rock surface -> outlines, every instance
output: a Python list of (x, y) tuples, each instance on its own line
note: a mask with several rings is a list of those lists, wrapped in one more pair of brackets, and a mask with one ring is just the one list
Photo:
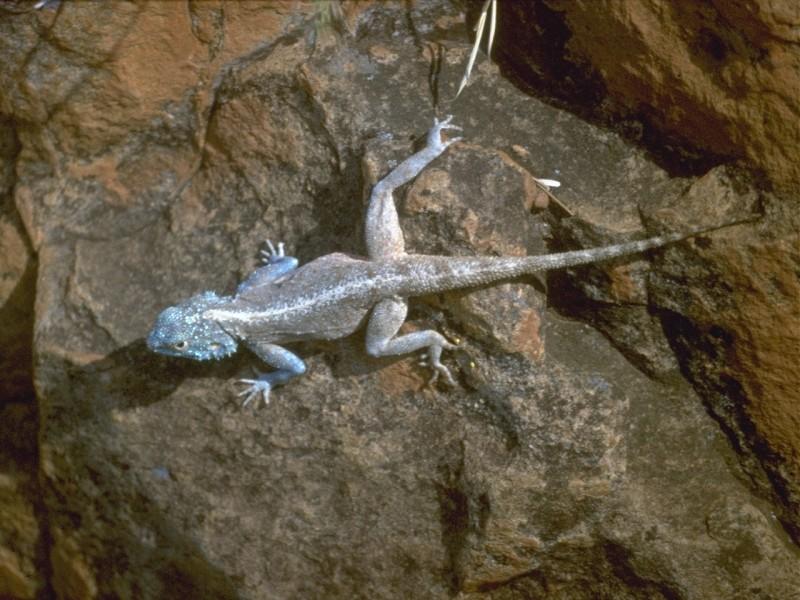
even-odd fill
[[(450, 103), (469, 50), (462, 12), (450, 3), (434, 0), (416, 3), (352, 3), (343, 15), (323, 3), (58, 3), (1, 17), (0, 111), (6, 115), (15, 209), (4, 213), (24, 236), (8, 264), (30, 265), (29, 245), (38, 258), (33, 347), (39, 417), (38, 466), (45, 506), (27, 504), (30, 493), (13, 496), (35, 535), (0, 533), (0, 592), (16, 597), (227, 598), (796, 598), (800, 583), (796, 495), (798, 476), (789, 375), (782, 378), (780, 358), (791, 359), (797, 210), (723, 167), (697, 178), (666, 172), (622, 138), (527, 96), (484, 60), (461, 99)], [(436, 97), (464, 128), (464, 138), (397, 196), (409, 251), (454, 254), (527, 254), (630, 237), (646, 223), (651, 230), (726, 220), (762, 206), (766, 218), (656, 253), (652, 263), (643, 258), (414, 301), (408, 327), (433, 326), (463, 343), (444, 360), (460, 375), (457, 389), (424, 387), (427, 374), (412, 357), (376, 360), (365, 356), (361, 334), (335, 343), (298, 345), (309, 374), (274, 392), (272, 404), (253, 415), (239, 408), (233, 381), (260, 365), (248, 354), (211, 365), (153, 356), (142, 341), (160, 309), (205, 288), (227, 293), (255, 265), (262, 240), (281, 239), (303, 261), (334, 250), (363, 253), (359, 230), (370, 185), (407, 154), (432, 121)], [(562, 179), (559, 198), (578, 218), (564, 219), (544, 205), (533, 176)]]
[(34, 598), (38, 591), (46, 588), (45, 575), (44, 542), (37, 514), (40, 504), (37, 480), (37, 416), (32, 377), (32, 339), (36, 268), (34, 256), (22, 223), (14, 206), (13, 191), (15, 180), (14, 166), (20, 149), (12, 122), (0, 116), (0, 374), (0, 496), (0, 597)]
[(47, 590), (47, 567), (45, 537), (46, 525), (40, 522), (41, 503), (36, 468), (36, 416), (33, 404), (26, 402), (6, 402), (0, 408), (0, 598), (32, 599)]
[[(743, 448), (742, 461), (764, 496), (773, 498), (784, 522), (796, 540), (800, 540), (800, 378), (794, 365), (800, 364), (800, 304), (797, 272), (800, 261), (800, 160), (800, 110), (796, 101), (800, 85), (800, 4), (791, 0), (705, 3), (629, 2), (578, 3), (549, 0), (542, 3), (511, 3), (501, 11), (496, 55), (503, 69), (523, 87), (547, 94), (580, 112), (609, 124), (644, 147), (673, 173), (702, 173), (671, 208), (679, 214), (696, 205), (711, 210), (759, 200), (751, 182), (726, 166), (703, 172), (709, 166), (732, 162), (763, 175), (782, 200), (765, 204), (768, 216), (757, 239), (745, 235), (739, 244), (721, 245), (694, 267), (694, 274), (676, 273), (669, 266), (654, 279), (650, 304), (634, 321), (617, 319), (619, 298), (605, 297), (596, 290), (597, 274), (572, 288), (559, 279), (563, 289), (581, 292), (585, 306), (567, 308), (568, 314), (580, 314), (600, 326), (640, 366), (654, 375), (671, 365), (657, 349), (664, 339), (652, 333), (653, 325), (667, 332), (685, 375), (691, 380), (736, 447)], [(723, 288), (712, 295), (693, 284), (713, 277)], [(675, 295), (676, 285), (692, 288), (692, 295)], [(602, 223), (600, 215), (592, 214), (591, 222)], [(654, 210), (642, 204), (645, 216)]]
[(497, 56), (510, 74), (539, 93), (546, 91), (604, 122), (612, 122), (629, 137), (647, 146), (654, 154), (694, 170), (735, 158), (763, 173), (775, 186), (795, 195), (800, 184), (800, 109), (796, 100), (800, 86), (800, 5), (794, 0), (752, 0), (732, 3), (721, 0), (699, 3), (640, 0), (607, 0), (599, 3), (546, 0), (542, 2), (512, 2), (499, 13)]

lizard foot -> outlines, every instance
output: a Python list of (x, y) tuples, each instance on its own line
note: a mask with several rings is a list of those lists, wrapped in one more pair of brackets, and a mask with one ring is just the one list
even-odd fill
[(456, 382), (448, 368), (440, 362), (441, 353), (443, 349), (454, 349), (458, 346), (443, 339), (441, 345), (433, 346), (429, 347), (428, 352), (422, 354), (420, 362), (422, 366), (430, 367), (434, 371), (432, 377), (428, 380), (428, 385), (433, 385), (441, 376), (447, 385), (454, 387), (456, 386)]
[(434, 118), (434, 125), (429, 131), (427, 141), (427, 146), (441, 152), (452, 144), (463, 139), (460, 137), (451, 138), (446, 141), (442, 141), (440, 133), (444, 130), (461, 130), (461, 127), (450, 123), (452, 119), (452, 115), (448, 115), (446, 118), (440, 121), (438, 118)]
[[(246, 384), (248, 387), (236, 395), (241, 396), (247, 396), (241, 405), (244, 409), (251, 401), (256, 400), (260, 397), (263, 402), (264, 406), (269, 405), (269, 396), (271, 389), (269, 382), (259, 379), (239, 379), (236, 383)], [(256, 402), (255, 407), (258, 408), (258, 402)]]
[(439, 379), (440, 375), (447, 385), (455, 388), (456, 383), (448, 367), (440, 363), (431, 365), (434, 370), (434, 373), (428, 381), (428, 385), (431, 386)]
[(267, 265), (276, 263), (285, 257), (285, 247), (283, 242), (278, 242), (277, 250), (271, 241), (272, 240), (265, 240), (269, 250), (262, 250), (260, 252), (262, 264)]

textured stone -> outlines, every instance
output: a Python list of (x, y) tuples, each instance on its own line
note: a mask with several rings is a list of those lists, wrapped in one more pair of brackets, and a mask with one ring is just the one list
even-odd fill
[(0, 598), (32, 599), (48, 588), (43, 571), (46, 563), (42, 556), (44, 550), (39, 512), (40, 504), (40, 492), (36, 477), (36, 417), (34, 404), (27, 402), (4, 402), (0, 407)]
[[(800, 216), (794, 211), (775, 203), (767, 206), (767, 215), (756, 232), (741, 227), (719, 235), (728, 242), (698, 248), (698, 258), (690, 271), (677, 260), (669, 260), (652, 280), (653, 302), (663, 312), (663, 326), (673, 340), (684, 369), (698, 388), (736, 445), (750, 449), (754, 454), (746, 459), (755, 478), (764, 488), (764, 494), (774, 496), (782, 517), (796, 538), (800, 539), (800, 407), (800, 377), (795, 366), (800, 360), (800, 284)], [(711, 195), (718, 200), (709, 211), (747, 200), (747, 192), (734, 193), (730, 177), (717, 170), (700, 179), (688, 192), (697, 204)], [(717, 281), (716, 291), (693, 285), (699, 280), (713, 279)], [(761, 468), (766, 471), (769, 483), (759, 476)], [(689, 293), (674, 293), (679, 286)]]
[(547, 0), (542, 3), (511, 2), (499, 12), (497, 56), (525, 84), (538, 91), (547, 90), (582, 112), (611, 122), (658, 155), (706, 166), (735, 158), (763, 173), (777, 186), (792, 194), (800, 185), (800, 168), (797, 157), (800, 146), (800, 110), (796, 101), (800, 84), (800, 29), (800, 4), (792, 0), (754, 0), (736, 3), (719, 0), (701, 3), (640, 0), (606, 0), (599, 2), (573, 2), (562, 0)]
[[(336, 249), (360, 254), (364, 201), (372, 183), (407, 154), (433, 121), (430, 57), (442, 57), (434, 89), (444, 107), (455, 92), (469, 48), (457, 6), (432, 0), (418, 3), (353, 3), (346, 15), (321, 12), (318, 3), (146, 3), (115, 9), (73, 2), (0, 21), (0, 40), (12, 62), (0, 65), (2, 108), (17, 128), (14, 203), (38, 258), (35, 334), (35, 381), (40, 413), (38, 464), (49, 543), (46, 553), (52, 591), (64, 598), (587, 598), (791, 598), (800, 587), (797, 548), (786, 533), (793, 515), (784, 496), (756, 497), (740, 466), (765, 465), (759, 446), (731, 444), (675, 367), (678, 363), (699, 390), (716, 381), (691, 365), (702, 355), (682, 351), (683, 334), (662, 326), (672, 314), (703, 331), (710, 318), (742, 319), (740, 334), (755, 336), (756, 322), (713, 310), (726, 295), (766, 312), (765, 302), (733, 294), (716, 266), (786, 246), (793, 210), (715, 170), (704, 178), (673, 177), (619, 137), (525, 95), (484, 60), (452, 111), (465, 130), (459, 143), (396, 196), (409, 250), (450, 254), (523, 254), (629, 238), (641, 229), (641, 215), (651, 230), (717, 220), (762, 202), (768, 209), (767, 225), (746, 225), (659, 253), (653, 265), (641, 258), (568, 275), (571, 289), (533, 278), (413, 302), (408, 328), (433, 326), (462, 343), (444, 357), (459, 379), (455, 389), (423, 387), (429, 373), (411, 357), (372, 359), (363, 352), (363, 337), (294, 347), (310, 366), (307, 375), (275, 391), (271, 405), (253, 415), (240, 409), (233, 380), (262, 365), (246, 352), (220, 363), (200, 364), (152, 355), (141, 341), (161, 308), (205, 288), (227, 293), (255, 264), (263, 239), (281, 240), (303, 261)], [(560, 178), (559, 202), (577, 217), (566, 222), (555, 209), (546, 211), (533, 177)], [(567, 318), (570, 292), (608, 309), (600, 316), (580, 312), (604, 330)], [(773, 348), (766, 334), (752, 350), (736, 349), (752, 370)], [(791, 291), (785, 264), (764, 258), (785, 289)], [(644, 376), (615, 346), (650, 370), (659, 380)], [(783, 229), (771, 227), (785, 210)]]
[(36, 508), (40, 494), (37, 486), (36, 467), (37, 418), (33, 386), (32, 356), (36, 262), (25, 231), (13, 203), (13, 191), (16, 180), (14, 170), (19, 149), (15, 130), (11, 121), (0, 116), (0, 597), (33, 599), (45, 586), (42, 570), (40, 526)]
[(53, 532), (53, 544), (50, 557), (52, 572), (52, 582), (53, 588), (58, 598), (73, 600), (85, 599), (89, 600), (97, 596), (97, 587), (92, 573), (82, 555), (82, 551), (79, 542), (62, 534), (57, 530)]
[(32, 402), (33, 397), (31, 365), (32, 361), (31, 353), (33, 322), (33, 304), (36, 272), (35, 261), (27, 237), (13, 203), (12, 192), (15, 181), (13, 168), (19, 150), (14, 129), (7, 120), (0, 118), (0, 325), (0, 370), (3, 374), (0, 384), (0, 405), (6, 402)]
[[(665, 271), (654, 281), (652, 303), (626, 309), (622, 320), (619, 301), (613, 298), (617, 274), (604, 267), (582, 270), (580, 279), (557, 275), (551, 283), (583, 300), (562, 306), (562, 312), (594, 321), (638, 365), (654, 375), (667, 375), (675, 361), (665, 354), (660, 329), (666, 331), (684, 372), (702, 392), (705, 403), (722, 424), (762, 493), (776, 501), (783, 523), (800, 540), (800, 454), (797, 369), (800, 328), (797, 311), (798, 193), (800, 186), (800, 112), (795, 98), (800, 87), (799, 4), (790, 0), (772, 1), (685, 3), (612, 0), (594, 3), (548, 0), (543, 3), (510, 3), (501, 11), (496, 58), (520, 86), (555, 98), (581, 113), (609, 124), (656, 156), (674, 174), (703, 174), (693, 183), (676, 177), (687, 189), (656, 202), (645, 198), (639, 203), (646, 218), (657, 207), (671, 211), (670, 222), (677, 227), (718, 220), (745, 207), (764, 207), (766, 215), (757, 238), (745, 229), (718, 234), (725, 242), (700, 251), (689, 271), (685, 254), (676, 274)], [(733, 163), (764, 176), (779, 197), (764, 194), (729, 166)], [(700, 279), (718, 281), (721, 291), (706, 295), (707, 286), (694, 287)], [(584, 243), (589, 237), (578, 228), (561, 237)], [(612, 229), (618, 228), (594, 212), (589, 220)], [(640, 272), (636, 285), (640, 298), (647, 285)], [(704, 173), (711, 165), (726, 165)]]

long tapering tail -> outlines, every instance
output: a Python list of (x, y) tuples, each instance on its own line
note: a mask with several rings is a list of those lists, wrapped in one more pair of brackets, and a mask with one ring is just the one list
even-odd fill
[(531, 257), (526, 260), (528, 272), (535, 272), (569, 267), (583, 264), (600, 262), (617, 257), (638, 253), (657, 248), (695, 236), (731, 226), (754, 221), (751, 218), (715, 226), (694, 228), (681, 232), (670, 233), (645, 239), (606, 246)]
[(671, 233), (642, 240), (581, 250), (527, 257), (491, 257), (487, 256), (469, 257), (407, 255), (392, 264), (397, 269), (396, 288), (391, 291), (401, 296), (413, 296), (481, 285), (522, 275), (608, 260), (617, 257), (635, 254), (729, 226), (754, 221), (747, 219), (718, 226), (695, 228), (679, 233)]

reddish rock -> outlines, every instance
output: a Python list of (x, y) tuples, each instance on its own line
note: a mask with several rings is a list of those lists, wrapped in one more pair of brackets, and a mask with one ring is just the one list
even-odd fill
[[(800, 164), (797, 159), (800, 136), (800, 110), (795, 100), (800, 89), (800, 30), (800, 4), (792, 0), (756, 0), (744, 3), (723, 2), (687, 3), (617, 0), (584, 3), (565, 0), (548, 0), (543, 3), (510, 3), (500, 11), (496, 56), (533, 89), (539, 86), (551, 90), (564, 101), (604, 120), (615, 122), (657, 153), (685, 159), (694, 151), (701, 162), (733, 159), (764, 173), (778, 187), (792, 194), (800, 187)], [(673, 145), (672, 151), (662, 147), (666, 142)]]
[[(458, 103), (451, 103), (469, 49), (463, 15), (449, 1), (421, 0), (417, 3), (351, 3), (343, 15), (327, 3), (58, 3), (0, 18), (0, 107), (15, 135), (6, 176), (9, 264), (17, 276), (36, 254), (34, 374), (39, 419), (17, 419), (15, 448), (39, 444), (27, 473), (1, 490), (0, 512), (11, 506), (25, 528), (0, 528), (1, 593), (124, 598), (598, 598), (789, 598), (800, 586), (792, 525), (798, 521), (790, 378), (779, 375), (792, 359), (794, 228), (797, 210), (724, 171), (676, 178), (618, 136), (525, 95), (483, 59)], [(142, 340), (162, 308), (206, 288), (226, 294), (255, 265), (263, 239), (282, 240), (303, 262), (335, 250), (364, 253), (359, 231), (369, 186), (409, 153), (433, 120), (433, 99), (464, 128), (464, 139), (396, 195), (409, 251), (448, 254), (525, 254), (606, 243), (652, 231), (719, 219), (762, 205), (767, 215), (762, 225), (745, 225), (652, 254), (540, 280), (532, 278), (412, 302), (409, 328), (433, 326), (462, 343), (443, 358), (458, 377), (456, 388), (421, 386), (428, 375), (413, 356), (376, 360), (364, 355), (362, 334), (330, 344), (298, 344), (295, 348), (308, 363), (308, 375), (274, 392), (271, 404), (254, 415), (241, 410), (234, 381), (263, 366), (248, 353), (210, 365), (150, 354)], [(559, 178), (558, 202), (541, 200), (534, 177)], [(711, 137), (715, 151), (728, 153), (734, 133), (723, 126)], [(736, 155), (746, 159), (754, 147), (744, 126)]]

